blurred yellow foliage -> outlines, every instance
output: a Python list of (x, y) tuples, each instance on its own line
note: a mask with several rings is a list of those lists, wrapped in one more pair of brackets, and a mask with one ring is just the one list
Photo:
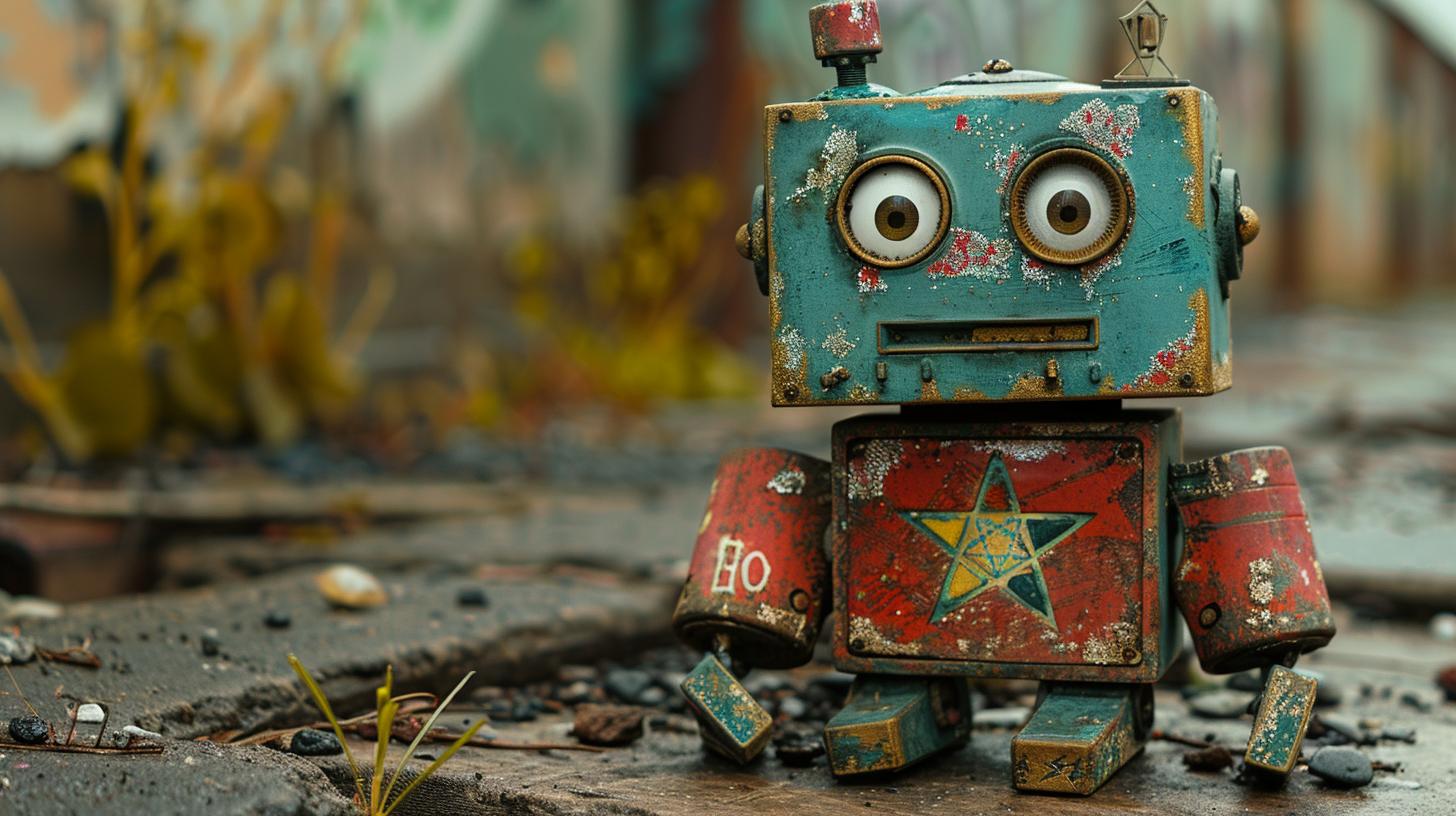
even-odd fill
[[(0, 327), (8, 341), (0, 350), (5, 378), (42, 419), (56, 445), (72, 460), (131, 454), (160, 430), (170, 439), (182, 428), (196, 428), (222, 440), (249, 434), (272, 446), (293, 440), (308, 421), (327, 420), (361, 388), (351, 362), (391, 293), (389, 270), (375, 269), (364, 301), (337, 341), (330, 336), (333, 284), (343, 217), (338, 178), (303, 178), (272, 162), (278, 144), (298, 113), (290, 88), (267, 81), (261, 58), (273, 42), (299, 33), (285, 30), (285, 3), (267, 1), (253, 29), (240, 40), (214, 97), (200, 105), (195, 92), (214, 45), (201, 34), (187, 29), (176, 6), (159, 0), (145, 4), (136, 30), (123, 33), (124, 130), (119, 158), (97, 148), (82, 152), (65, 162), (64, 178), (103, 204), (111, 235), (112, 306), (109, 315), (76, 331), (55, 371), (43, 367), (22, 312), (0, 274)], [(284, 225), (275, 191), (291, 209), (304, 204), (311, 241), (305, 274), (272, 270), (278, 265)], [(198, 135), (182, 165), (147, 174), (144, 165), (164, 123), (181, 119)], [(350, 19), (316, 57), (327, 88), (341, 44), (351, 37), (363, 13), (363, 2), (356, 2)], [(314, 12), (306, 10), (287, 19), (312, 34)], [(230, 104), (244, 87), (254, 98), (241, 115)]]
[(527, 414), (544, 402), (605, 400), (625, 410), (640, 411), (661, 400), (736, 397), (752, 393), (758, 377), (737, 352), (706, 329), (704, 315), (712, 311), (711, 294), (701, 279), (705, 232), (723, 210), (722, 194), (716, 181), (701, 175), (650, 185), (621, 207), (611, 243), (590, 259), (563, 257), (559, 244), (540, 234), (523, 238), (506, 256), (514, 316), (523, 330), (524, 352), (507, 356), (471, 355), (467, 379), (470, 420), (490, 425), (512, 416), (505, 406)]

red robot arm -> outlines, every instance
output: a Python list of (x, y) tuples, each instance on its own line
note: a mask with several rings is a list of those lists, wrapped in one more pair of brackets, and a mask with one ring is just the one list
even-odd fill
[(672, 623), (680, 639), (706, 651), (726, 651), (742, 664), (768, 668), (787, 668), (809, 662), (825, 615), (830, 579), (823, 541), (831, 512), (829, 463), (790, 451), (759, 448), (733, 451), (722, 459)]
[(1290, 664), (1296, 655), (1325, 646), (1335, 633), (1331, 609), (1289, 453), (1278, 446), (1242, 450), (1172, 467), (1171, 490), (1185, 528), (1184, 550), (1175, 569), (1174, 591), (1203, 668), (1211, 673), (1228, 673), (1280, 663)]

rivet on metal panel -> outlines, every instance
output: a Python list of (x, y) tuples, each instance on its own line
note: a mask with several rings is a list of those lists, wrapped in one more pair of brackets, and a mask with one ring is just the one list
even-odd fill
[(809, 604), (809, 597), (807, 593), (800, 589), (796, 589), (791, 593), (789, 598), (791, 607), (796, 611), (801, 613), (807, 611)]
[(1059, 367), (1056, 359), (1048, 359), (1045, 368), (1045, 378), (1050, 385), (1054, 385), (1059, 379)]
[(786, 123), (792, 121), (793, 117), (793, 114), (791, 110), (786, 109), (781, 111), (778, 115), (779, 121)]
[(1195, 378), (1193, 374), (1188, 372), (1186, 372), (1180, 375), (1179, 382), (1180, 386), (1186, 388), (1192, 388), (1195, 384)]
[(875, 365), (875, 378), (882, 384), (886, 382), (888, 378), (888, 366), (886, 362), (882, 361), (878, 361)]
[(1088, 367), (1088, 375), (1089, 381), (1095, 384), (1100, 383), (1103, 378), (1103, 372), (1101, 364), (1096, 362), (1091, 362)]
[(931, 382), (934, 378), (934, 368), (932, 360), (929, 357), (920, 359), (920, 377), (923, 382)]
[(1181, 103), (1181, 99), (1177, 93), (1170, 93), (1165, 97), (1167, 106), (1171, 108), (1177, 108)]
[(1133, 443), (1126, 443), (1119, 446), (1116, 451), (1118, 458), (1127, 461), (1135, 459), (1138, 454), (1138, 446)]
[(783, 390), (783, 395), (786, 400), (795, 400), (800, 396), (799, 388), (795, 385), (790, 384), (785, 386)]
[(1221, 615), (1221, 610), (1217, 603), (1210, 603), (1202, 609), (1199, 615), (1199, 624), (1206, 628), (1211, 627), (1217, 623)]
[(844, 382), (849, 379), (851, 375), (845, 367), (841, 366), (836, 366), (820, 376), (820, 384), (823, 390), (827, 391)]

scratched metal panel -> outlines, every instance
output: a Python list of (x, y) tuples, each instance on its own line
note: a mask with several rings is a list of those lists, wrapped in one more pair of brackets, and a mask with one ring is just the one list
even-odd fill
[(1175, 544), (1166, 538), (1166, 468), (1177, 444), (1176, 414), (1140, 411), (1141, 421), (1030, 423), (974, 423), (864, 417), (836, 425), (835, 512), (836, 664), (845, 670), (1145, 682), (1156, 679), (1178, 647), (1168, 636), (1170, 608), (1165, 568)]
[[(1002, 95), (900, 97), (776, 105), (766, 109), (766, 206), (775, 405), (1024, 400), (1202, 395), (1222, 390), (1231, 384), (1227, 302), (1219, 286), (1216, 258), (1223, 247), (1213, 229), (1214, 201), (1207, 188), (1215, 170), (1214, 103), (1199, 89), (1103, 89), (1066, 83), (1051, 91), (1024, 94), (1014, 85)], [(1133, 212), (1125, 244), (1082, 268), (1061, 268), (1038, 262), (1020, 247), (1010, 225), (1007, 201), (1008, 182), (1027, 157), (1054, 143), (1091, 148), (1126, 173), (1133, 188)], [(923, 261), (901, 268), (869, 268), (848, 252), (832, 216), (845, 175), (867, 158), (893, 153), (910, 155), (939, 170), (950, 200), (949, 234)], [(1096, 348), (882, 354), (880, 322), (960, 321), (1052, 318), (1096, 321)], [(840, 366), (845, 375), (824, 386), (819, 379)], [(1049, 381), (1044, 372), (1054, 359), (1061, 376)]]

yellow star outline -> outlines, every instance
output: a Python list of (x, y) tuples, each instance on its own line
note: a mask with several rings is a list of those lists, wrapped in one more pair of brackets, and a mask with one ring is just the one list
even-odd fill
[[(902, 511), (900, 516), (930, 536), (951, 559), (931, 621), (941, 619), (984, 592), (997, 587), (1054, 629), (1058, 628), (1038, 558), (1091, 520), (1095, 514), (1022, 512), (1008, 472), (999, 454), (993, 454), (980, 483), (974, 508), (969, 511)], [(1004, 487), (1007, 509), (993, 509), (988, 506), (987, 495), (996, 484)]]

